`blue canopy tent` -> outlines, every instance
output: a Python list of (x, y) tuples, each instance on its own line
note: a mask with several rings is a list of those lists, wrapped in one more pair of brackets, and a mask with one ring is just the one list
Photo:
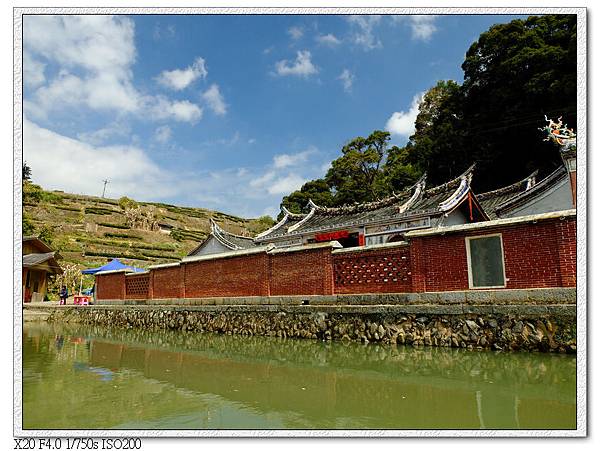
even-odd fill
[(126, 265), (121, 262), (115, 258), (108, 263), (100, 267), (83, 270), (80, 272), (83, 274), (95, 274), (102, 271), (112, 271), (125, 269), (129, 269), (135, 272), (142, 272), (146, 270), (138, 268), (131, 266)]
[[(141, 268), (138, 268), (124, 264), (115, 258), (108, 263), (100, 267), (96, 268), (92, 268), (80, 271), (83, 274), (88, 274), (92, 275), (102, 271), (112, 271), (126, 269), (132, 270), (134, 272), (144, 272), (145, 270)], [(83, 294), (92, 295), (94, 289), (88, 289), (90, 290), (85, 290)], [(80, 283), (79, 293), (81, 294), (82, 290), (81, 289), (82, 279)]]

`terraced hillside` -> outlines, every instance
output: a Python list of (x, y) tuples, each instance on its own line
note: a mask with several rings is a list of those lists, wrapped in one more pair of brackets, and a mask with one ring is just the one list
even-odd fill
[(157, 203), (136, 202), (126, 198), (120, 200), (73, 194), (55, 191), (45, 191), (35, 185), (29, 184), (24, 187), (23, 206), (24, 234), (40, 235), (65, 257), (60, 263), (74, 263), (81, 267), (95, 267), (105, 263), (112, 258), (120, 258), (123, 262), (139, 267), (145, 267), (155, 264), (173, 262), (180, 259), (207, 237), (210, 231), (209, 217), (227, 230), (240, 235), (252, 236), (270, 227), (273, 223), (271, 218), (245, 219), (210, 210)]

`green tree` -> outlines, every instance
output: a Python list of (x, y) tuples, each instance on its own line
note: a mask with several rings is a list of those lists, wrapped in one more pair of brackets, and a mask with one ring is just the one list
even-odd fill
[(251, 222), (248, 226), (249, 231), (254, 234), (260, 233), (272, 227), (275, 223), (272, 217), (268, 215), (264, 215), (251, 221)]
[(324, 206), (333, 206), (333, 196), (330, 187), (324, 179), (317, 179), (305, 183), (300, 189), (283, 198), (282, 203), (283, 206), (293, 213), (301, 213), (305, 210), (309, 200), (312, 199), (317, 205)]
[(23, 183), (30, 182), (31, 180), (31, 169), (27, 164), (26, 162), (23, 163), (22, 172), (22, 181)]
[(22, 230), (23, 236), (30, 236), (34, 234), (35, 230), (35, 228), (33, 222), (32, 222), (30, 217), (24, 213), (22, 219)]
[(396, 148), (389, 149), (390, 132), (375, 130), (367, 138), (357, 137), (352, 140), (342, 148), (343, 155), (332, 162), (331, 166), (326, 175), (325, 180), (333, 192), (333, 200), (335, 205), (339, 205), (370, 201), (385, 195), (389, 192), (389, 188), (385, 186), (382, 175), (382, 168), (390, 151), (396, 152)]
[(474, 180), (481, 189), (494, 188), (510, 182), (538, 168), (544, 173), (560, 164), (558, 152), (548, 143), (542, 141), (542, 137), (537, 128), (543, 121), (544, 114), (555, 117), (563, 115), (563, 121), (571, 125), (576, 124), (576, 15), (544, 15), (493, 26), (479, 37), (468, 50), (462, 67), (464, 71), (463, 96), (463, 126), (468, 138), (465, 142), (465, 150), (472, 159), (478, 161), (478, 176)]
[(463, 125), (462, 114), (463, 95), (459, 84), (451, 80), (446, 81), (440, 81), (425, 94), (419, 106), (419, 111), (415, 123), (415, 133), (411, 136), (406, 148), (405, 159), (413, 165), (417, 173), (428, 172), (428, 184), (440, 184), (445, 182), (462, 172), (472, 163), (471, 158), (465, 150), (465, 130)]
[(138, 207), (138, 203), (135, 201), (125, 196), (124, 196), (119, 199), (118, 203), (121, 209), (126, 210), (133, 209), (137, 207)]
[(38, 234), (38, 238), (46, 243), (46, 244), (51, 245), (54, 239), (54, 232), (52, 228), (48, 226), (43, 226)]
[(394, 192), (398, 193), (413, 185), (422, 174), (422, 171), (409, 161), (407, 147), (400, 148), (395, 146), (389, 150), (387, 159), (382, 172), (382, 185), (388, 195)]

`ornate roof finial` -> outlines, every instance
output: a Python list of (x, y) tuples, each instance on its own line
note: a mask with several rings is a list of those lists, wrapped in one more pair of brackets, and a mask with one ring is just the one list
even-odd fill
[(538, 129), (546, 133), (546, 137), (543, 141), (552, 141), (562, 146), (573, 143), (577, 135), (572, 129), (567, 128), (567, 125), (562, 123), (562, 116), (558, 118), (557, 122), (554, 122), (553, 119), (548, 119), (545, 114), (545, 120), (549, 123), (544, 127)]

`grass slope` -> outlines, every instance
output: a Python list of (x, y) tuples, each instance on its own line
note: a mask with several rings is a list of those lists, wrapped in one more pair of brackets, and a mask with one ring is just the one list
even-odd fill
[(119, 205), (119, 200), (53, 191), (49, 192), (45, 191), (43, 195), (33, 201), (27, 200), (22, 207), (24, 215), (34, 227), (34, 235), (46, 228), (52, 238), (51, 244), (64, 258), (61, 263), (74, 263), (81, 267), (95, 267), (105, 263), (111, 258), (119, 258), (125, 263), (140, 267), (146, 267), (150, 265), (178, 261), (207, 237), (210, 232), (210, 217), (226, 230), (239, 235), (252, 236), (270, 227), (270, 222), (262, 220), (241, 218), (226, 214), (201, 208), (183, 207), (168, 204), (137, 202), (141, 206), (155, 206), (161, 228), (157, 231), (132, 229), (127, 226), (123, 209)]

